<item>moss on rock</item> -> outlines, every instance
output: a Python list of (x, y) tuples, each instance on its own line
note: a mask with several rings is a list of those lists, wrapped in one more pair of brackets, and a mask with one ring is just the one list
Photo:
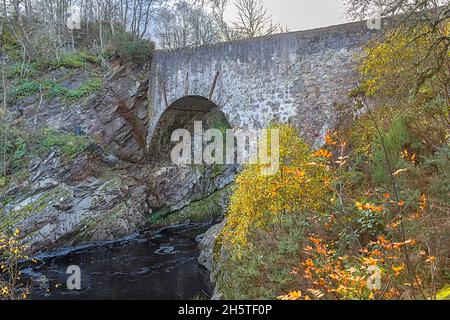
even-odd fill
[(216, 192), (204, 199), (192, 203), (180, 210), (170, 213), (166, 211), (159, 215), (161, 218), (158, 217), (153, 224), (157, 226), (164, 226), (178, 224), (187, 222), (194, 223), (210, 223), (222, 219), (231, 190), (231, 186), (228, 187)]
[(63, 202), (68, 198), (73, 196), (72, 193), (63, 186), (58, 186), (43, 193), (31, 196), (15, 203), (12, 199), (9, 199), (9, 203), (0, 210), (0, 230), (11, 228), (13, 228), (16, 224), (21, 222), (34, 215), (40, 214), (48, 208), (52, 207), (54, 204)]

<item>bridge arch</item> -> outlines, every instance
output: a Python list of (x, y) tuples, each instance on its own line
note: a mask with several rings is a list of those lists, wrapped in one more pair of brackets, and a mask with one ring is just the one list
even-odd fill
[(171, 165), (171, 152), (177, 143), (170, 140), (173, 132), (178, 129), (187, 129), (193, 137), (194, 129), (194, 121), (202, 121), (203, 130), (214, 128), (218, 129), (231, 128), (226, 116), (214, 102), (207, 98), (197, 95), (190, 95), (180, 98), (169, 105), (159, 118), (152, 135), (150, 141), (148, 148), (148, 157), (150, 162), (167, 165)]

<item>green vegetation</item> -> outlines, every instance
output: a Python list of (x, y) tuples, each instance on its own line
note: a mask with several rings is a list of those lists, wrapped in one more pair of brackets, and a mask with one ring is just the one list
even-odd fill
[(158, 218), (152, 224), (159, 226), (166, 226), (174, 224), (179, 224), (188, 221), (191, 223), (209, 223), (217, 221), (221, 219), (223, 214), (224, 201), (231, 190), (231, 185), (226, 188), (216, 192), (210, 196), (204, 199), (192, 203), (180, 210), (169, 214), (167, 212)]
[(66, 53), (58, 60), (50, 63), (50, 65), (56, 68), (62, 67), (69, 68), (81, 68), (85, 66), (89, 63), (95, 65), (99, 65), (101, 61), (97, 56), (81, 51), (76, 51), (74, 52)]
[(32, 77), (36, 75), (37, 71), (34, 64), (24, 63), (26, 64), (20, 63), (12, 63), (14, 64), (10, 64), (7, 68), (6, 73), (8, 77), (16, 77), (27, 78)]
[(0, 146), (0, 176), (4, 184), (10, 174), (15, 174), (19, 171), (27, 166), (27, 159), (33, 156), (44, 157), (52, 148), (57, 147), (68, 160), (72, 159), (85, 150), (91, 141), (88, 137), (69, 134), (65, 134), (46, 129), (32, 133), (16, 128), (5, 127), (7, 126), (0, 126), (0, 140), (2, 143)]
[[(5, 49), (12, 61), (6, 68), (5, 73), (7, 80), (7, 95), (9, 99), (14, 99), (42, 95), (43, 98), (48, 100), (57, 97), (63, 98), (69, 102), (76, 101), (97, 91), (102, 87), (102, 81), (98, 74), (101, 60), (98, 56), (91, 54), (81, 50), (70, 51), (59, 54), (57, 58), (51, 58), (46, 57), (30, 59), (17, 58), (11, 50), (16, 50), (19, 46), (15, 41), (16, 37), (11, 37), (6, 27), (6, 44)], [(85, 68), (88, 79), (77, 88), (70, 89), (61, 84), (65, 80), (69, 80), (71, 76), (76, 75), (75, 70)], [(47, 73), (53, 70), (62, 68), (67, 70), (64, 76), (59, 79), (49, 79)]]
[(79, 136), (68, 134), (63, 134), (50, 130), (44, 130), (40, 139), (39, 140), (39, 151), (44, 153), (44, 154), (49, 152), (51, 148), (58, 147), (64, 156), (70, 159), (74, 158), (79, 154), (84, 151), (91, 142), (89, 138), (84, 136)]
[(9, 96), (18, 98), (27, 97), (31, 95), (39, 93), (41, 90), (41, 85), (39, 82), (35, 81), (28, 81), (21, 84), (12, 90), (9, 94)]
[(97, 91), (102, 87), (102, 81), (99, 79), (92, 79), (85, 82), (76, 89), (72, 90), (64, 87), (54, 82), (50, 81), (43, 83), (43, 87), (48, 90), (44, 96), (47, 100), (56, 97), (63, 97), (71, 101), (76, 101)]
[[(24, 164), (23, 160), (27, 152), (28, 146), (29, 141), (28, 136), (24, 131), (17, 129), (13, 128), (9, 128), (1, 124), (0, 129), (0, 142), (1, 140), (0, 149), (0, 163), (1, 165), (0, 170), (0, 175), (6, 175), (12, 172), (18, 171)], [(7, 179), (4, 176), (3, 179)]]
[[(395, 172), (399, 167), (399, 163), (401, 162), (401, 158), (399, 158), (405, 147), (411, 145), (411, 140), (406, 123), (405, 118), (400, 117), (393, 120), (392, 123), (383, 138), (384, 147), (386, 150), (388, 156), (388, 160)], [(385, 159), (385, 153), (379, 136), (375, 136), (372, 146), (373, 150), (373, 178), (376, 183), (389, 183), (389, 173)]]
[[(97, 91), (102, 87), (102, 81), (99, 75), (101, 60), (98, 56), (82, 50), (66, 51), (61, 52), (55, 57), (41, 56), (29, 56), (23, 57), (23, 52), (20, 52), (21, 45), (17, 39), (17, 35), (12, 35), (10, 28), (5, 28), (4, 33), (4, 37), (5, 49), (11, 62), (5, 67), (7, 97), (11, 100), (33, 96), (40, 98), (41, 94), (44, 99), (49, 100), (58, 97), (65, 99), (68, 102), (76, 101)], [(77, 88), (70, 89), (61, 84), (72, 77), (80, 74), (81, 70), (77, 72), (76, 69), (84, 69), (88, 79)], [(57, 69), (67, 69), (58, 79), (52, 79), (46, 74)], [(0, 90), (4, 89), (2, 85)]]
[(215, 129), (220, 130), (225, 137), (226, 133), (227, 128), (228, 129), (232, 129), (232, 128), (228, 122), (227, 123), (226, 119), (219, 119), (213, 121), (212, 128)]
[[(291, 274), (292, 268), (292, 261), (297, 261), (301, 258), (305, 240), (308, 230), (308, 223), (306, 219), (286, 215), (280, 218), (279, 223), (272, 225), (269, 229), (253, 232), (250, 241), (253, 244), (251, 250), (245, 251), (244, 256), (239, 257), (232, 255), (221, 263), (221, 269), (225, 271), (220, 273), (217, 282), (217, 284), (224, 296), (229, 299), (272, 299), (282, 292), (289, 291), (292, 287), (296, 286), (296, 277)], [(215, 258), (216, 262), (220, 259), (216, 253)]]
[(54, 69), (63, 68), (74, 69), (83, 68), (88, 66), (90, 67), (100, 65), (101, 59), (95, 55), (90, 54), (83, 51), (68, 51), (70, 52), (65, 52), (56, 58), (50, 60), (46, 58), (35, 61), (34, 65), (38, 69), (42, 71), (48, 71)]
[(130, 34), (126, 32), (121, 31), (116, 34), (112, 39), (111, 50), (115, 52), (111, 55), (117, 55), (121, 63), (124, 64), (132, 63), (139, 64), (143, 64), (149, 62), (152, 58), (155, 47), (154, 43), (148, 40), (142, 39), (136, 39)]
[(48, 100), (52, 99), (56, 97), (61, 97), (66, 99), (69, 101), (76, 101), (97, 91), (102, 87), (102, 81), (99, 79), (92, 79), (86, 81), (76, 89), (68, 89), (51, 80), (45, 80), (41, 82), (32, 80), (24, 82), (10, 92), (9, 96), (13, 98), (22, 98), (42, 93), (43, 97)]
[(23, 51), (22, 53), (22, 48), (17, 38), (14, 34), (11, 29), (4, 25), (3, 27), (2, 34), (2, 42), (4, 50), (10, 59), (14, 60), (15, 61), (20, 61), (22, 57)]

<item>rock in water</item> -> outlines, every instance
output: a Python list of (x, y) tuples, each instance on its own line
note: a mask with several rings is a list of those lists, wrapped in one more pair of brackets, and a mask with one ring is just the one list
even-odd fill
[[(221, 247), (217, 245), (217, 240), (226, 223), (226, 219), (219, 224), (215, 225), (208, 230), (205, 234), (201, 235), (197, 239), (199, 243), (199, 248), (201, 252), (198, 260), (199, 264), (206, 268), (210, 273), (210, 279), (212, 284), (216, 283), (217, 276), (220, 272), (220, 260), (222, 259), (223, 251)], [(216, 285), (212, 299), (213, 300), (221, 300), (221, 294)]]

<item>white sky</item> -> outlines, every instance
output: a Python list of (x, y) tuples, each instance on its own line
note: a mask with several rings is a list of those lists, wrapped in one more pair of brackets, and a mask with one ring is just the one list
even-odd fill
[[(288, 27), (289, 31), (294, 31), (310, 29), (349, 22), (345, 15), (343, 0), (263, 0), (264, 3), (268, 10), (268, 13), (272, 15), (274, 22)], [(231, 4), (228, 14), (228, 19), (232, 21), (235, 16), (234, 6), (230, 0)]]

